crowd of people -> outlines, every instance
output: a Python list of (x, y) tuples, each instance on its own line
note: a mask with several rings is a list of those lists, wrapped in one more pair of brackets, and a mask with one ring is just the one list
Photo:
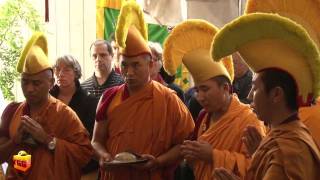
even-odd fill
[[(176, 25), (163, 44), (148, 41), (147, 30), (142, 11), (136, 1), (126, 1), (121, 8), (113, 41), (95, 40), (90, 47), (91, 60), (94, 65), (93, 75), (81, 83), (82, 69), (76, 57), (67, 54), (57, 58), (52, 66), (49, 61), (47, 39), (43, 33), (35, 32), (22, 51), (16, 70), (21, 74), (21, 87), (26, 100), (22, 102), (12, 102), (4, 110), (1, 117), (0, 132), (0, 163), (9, 163), (5, 173), (0, 166), (0, 179), (23, 179), (38, 180), (49, 179), (118, 180), (137, 179), (168, 180), (172, 179), (181, 180), (196, 179), (237, 180), (306, 179), (315, 180), (320, 178), (320, 113), (320, 101), (318, 97), (320, 90), (320, 53), (317, 35), (320, 31), (312, 26), (305, 26), (307, 19), (303, 19), (303, 13), (294, 8), (278, 12), (277, 6), (271, 6), (265, 1), (249, 0), (245, 14), (220, 29), (205, 20), (190, 19)], [(194, 81), (194, 86), (185, 92), (174, 83), (175, 73), (182, 64), (187, 68)], [(22, 150), (31, 155), (31, 167), (26, 171), (17, 170), (13, 157)], [(124, 152), (134, 155), (135, 159), (121, 163), (117, 156)], [(309, 6), (314, 7), (320, 5), (316, 2), (306, 1)], [(310, 9), (315, 14), (320, 14), (316, 9)]]

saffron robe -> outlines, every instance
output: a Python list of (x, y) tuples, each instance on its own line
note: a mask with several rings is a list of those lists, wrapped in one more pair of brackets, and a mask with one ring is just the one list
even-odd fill
[[(145, 87), (135, 94), (128, 96), (128, 92), (125, 85), (118, 86), (105, 91), (99, 104), (96, 117), (98, 121), (103, 120), (107, 120), (107, 128), (106, 151), (110, 153), (113, 157), (118, 153), (129, 150), (139, 154), (150, 154), (157, 157), (165, 153), (174, 146), (181, 143), (192, 133), (194, 126), (192, 117), (188, 110), (183, 103), (172, 90), (154, 81), (150, 81)], [(172, 178), (167, 176), (170, 167), (157, 169), (151, 172), (147, 171), (139, 171), (130, 167), (121, 167), (108, 172), (102, 171), (102, 179), (115, 180), (140, 179), (138, 180), (149, 179), (158, 180)]]
[[(62, 102), (50, 96), (47, 104), (43, 106), (37, 116), (38, 117), (31, 117), (40, 124), (47, 134), (56, 137), (56, 146), (54, 151), (50, 151), (45, 145), (40, 144), (36, 147), (33, 148), (26, 145), (20, 145), (16, 147), (12, 153), (12, 155), (8, 161), (9, 167), (6, 175), (6, 179), (24, 179), (41, 180), (45, 179), (50, 180), (62, 179), (60, 180), (80, 179), (81, 173), (81, 169), (91, 158), (93, 154), (93, 150), (90, 142), (89, 135), (74, 111)], [(7, 127), (8, 137), (10, 138), (14, 137), (21, 122), (21, 116), (26, 114), (30, 115), (30, 113), (28, 114), (28, 107), (25, 101), (18, 106), (9, 122)], [(31, 168), (25, 173), (17, 172), (13, 167), (12, 156), (17, 154), (20, 150), (24, 150), (29, 154), (31, 154)]]
[(320, 153), (307, 128), (301, 121), (293, 121), (288, 123), (279, 125), (279, 126), (270, 130), (267, 135), (262, 141), (254, 155), (252, 160), (247, 179), (250, 180), (263, 180), (284, 179), (315, 180), (320, 178)]
[(201, 122), (201, 124), (198, 130), (198, 141), (205, 141), (209, 143), (214, 147), (212, 151), (213, 157), (212, 156), (213, 163), (209, 163), (202, 161), (196, 161), (194, 165), (194, 170), (195, 178), (199, 180), (206, 179), (213, 179), (213, 172), (214, 168), (223, 167), (231, 171), (236, 174), (242, 178), (244, 177), (248, 168), (250, 164), (250, 159), (247, 155), (247, 150), (241, 138), (243, 134), (244, 129), (249, 125), (256, 127), (263, 137), (265, 134), (265, 128), (262, 122), (258, 120), (255, 114), (248, 105), (241, 103), (236, 95), (233, 95), (231, 102), (227, 111), (216, 123), (208, 127), (210, 119), (210, 115), (207, 113), (202, 117), (204, 118)]
[(299, 108), (299, 115), (301, 122), (303, 122), (309, 130), (311, 134), (311, 135), (318, 146), (320, 149), (320, 101), (319, 103), (320, 98), (319, 98), (316, 104), (309, 107), (303, 107)]

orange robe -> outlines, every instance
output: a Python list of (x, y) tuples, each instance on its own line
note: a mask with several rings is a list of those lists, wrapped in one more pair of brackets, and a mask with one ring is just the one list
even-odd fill
[[(107, 129), (106, 150), (113, 156), (123, 151), (130, 150), (140, 154), (150, 154), (157, 157), (166, 152), (175, 145), (180, 144), (192, 133), (194, 126), (191, 114), (185, 106), (173, 91), (155, 81), (151, 81), (140, 91), (124, 100), (123, 100), (122, 96), (125, 91), (125, 85), (123, 85), (119, 88), (109, 106), (107, 111)], [(138, 179), (136, 180), (150, 179), (155, 180), (166, 179), (166, 168), (157, 169), (151, 172), (146, 172), (138, 171), (130, 167), (120, 168), (111, 172), (102, 172), (102, 179), (117, 180)]]
[[(24, 150), (32, 156), (31, 167), (22, 177), (13, 167), (13, 162), (9, 160), (7, 179), (21, 179), (44, 180), (42, 179), (51, 180), (71, 180), (80, 179), (81, 173), (81, 169), (91, 158), (93, 154), (93, 150), (90, 143), (89, 134), (82, 124), (75, 112), (70, 109), (67, 105), (52, 97), (50, 97), (48, 102), (40, 111), (37, 117), (31, 117), (39, 122), (43, 128), (48, 134), (57, 138), (55, 150), (51, 152), (45, 145), (38, 145), (35, 149), (25, 145), (18, 145), (12, 153), (12, 155), (17, 154), (20, 150)], [(21, 121), (21, 117), (24, 113), (25, 109), (27, 106), (26, 102), (19, 105), (12, 118), (9, 127), (9, 136), (13, 138)]]
[(230, 170), (234, 173), (243, 178), (251, 161), (246, 157), (247, 151), (244, 144), (241, 139), (243, 134), (244, 129), (249, 125), (255, 126), (261, 133), (263, 136), (265, 132), (265, 128), (262, 122), (258, 120), (256, 116), (252, 111), (249, 106), (244, 104), (240, 102), (236, 95), (234, 95), (227, 111), (215, 124), (211, 125), (208, 129), (205, 127), (207, 123), (210, 119), (208, 114), (205, 115), (206, 120), (203, 120), (200, 126), (198, 133), (197, 141), (205, 141), (209, 143), (213, 146), (213, 164), (201, 161), (196, 161), (194, 165), (194, 172), (196, 179), (200, 180), (209, 179), (213, 179), (213, 172), (214, 168), (223, 167)]
[(301, 107), (299, 110), (299, 115), (301, 122), (303, 122), (309, 130), (314, 140), (320, 149), (320, 101), (319, 103), (320, 98), (319, 98), (316, 104), (309, 107)]
[(283, 179), (315, 180), (320, 178), (320, 153), (308, 130), (302, 122), (298, 121), (293, 121), (289, 123), (280, 125), (276, 128), (272, 128), (262, 142), (253, 156), (252, 163), (248, 175), (247, 180), (269, 180), (278, 179), (285, 180)]

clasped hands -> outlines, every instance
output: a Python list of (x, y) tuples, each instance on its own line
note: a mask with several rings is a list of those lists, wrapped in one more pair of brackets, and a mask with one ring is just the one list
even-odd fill
[(47, 134), (39, 123), (28, 116), (26, 115), (22, 116), (21, 117), (21, 122), (17, 130), (17, 132), (15, 136), (13, 138), (14, 143), (19, 144), (21, 144), (23, 140), (23, 136), (27, 133), (31, 135), (33, 139), (42, 144), (43, 144), (47, 145), (50, 140), (50, 136)]

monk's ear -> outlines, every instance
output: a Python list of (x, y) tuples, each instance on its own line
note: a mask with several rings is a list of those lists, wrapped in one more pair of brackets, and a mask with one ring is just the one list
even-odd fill
[(50, 81), (50, 89), (53, 88), (55, 82), (55, 78), (53, 76)]
[(230, 84), (226, 82), (225, 81), (222, 85), (223, 90), (226, 92), (232, 93), (232, 88)]
[(149, 61), (148, 64), (149, 62), (148, 66), (149, 64), (149, 69), (152, 69), (155, 64), (153, 60), (147, 60)]
[(274, 103), (278, 103), (282, 101), (285, 101), (285, 95), (283, 89), (281, 87), (277, 86), (278, 87), (274, 87), (269, 93), (269, 97), (272, 101)]

